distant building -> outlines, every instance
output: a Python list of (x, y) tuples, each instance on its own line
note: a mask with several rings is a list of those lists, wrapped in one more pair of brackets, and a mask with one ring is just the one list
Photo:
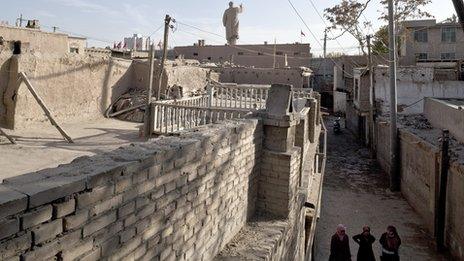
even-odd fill
[(298, 43), (288, 44), (263, 44), (239, 45), (232, 46), (226, 45), (205, 45), (204, 40), (199, 40), (197, 44), (190, 46), (175, 47), (174, 51), (177, 55), (189, 59), (195, 59), (201, 62), (204, 61), (218, 63), (224, 63), (228, 62), (236, 65), (262, 68), (307, 67), (312, 57), (310, 45)]
[(133, 50), (138, 51), (148, 51), (150, 47), (150, 39), (149, 37), (145, 37), (139, 34), (134, 34), (132, 37), (128, 37), (124, 38), (124, 45), (125, 49)]
[(31, 20), (31, 26), (35, 24), (36, 28), (29, 28), (13, 26), (3, 25), (0, 24), (0, 35), (3, 39), (4, 43), (9, 46), (13, 53), (18, 54), (31, 51), (57, 55), (72, 53), (84, 54), (87, 42), (86, 38), (70, 36), (62, 33), (48, 32), (42, 31), (36, 27), (40, 24), (37, 20)]
[(433, 20), (416, 20), (403, 22), (402, 26), (400, 56), (400, 63), (403, 65), (413, 65), (419, 62), (444, 62), (455, 61), (464, 59), (464, 33), (459, 23), (436, 23), (436, 20), (432, 19)]

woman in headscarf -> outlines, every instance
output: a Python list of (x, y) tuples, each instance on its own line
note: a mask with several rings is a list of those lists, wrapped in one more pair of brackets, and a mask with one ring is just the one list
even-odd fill
[(401, 244), (401, 240), (399, 236), (395, 227), (393, 226), (388, 226), (386, 232), (382, 234), (382, 235), (379, 241), (382, 247), (382, 251), (381, 260), (384, 261), (398, 261), (400, 260), (399, 253), (399, 248)]
[(375, 237), (371, 235), (369, 226), (364, 226), (363, 228), (363, 232), (360, 234), (354, 236), (353, 239), (355, 242), (359, 244), (359, 247), (357, 255), (357, 261), (375, 261), (375, 257), (372, 249), (372, 245), (375, 241)]
[(349, 243), (349, 238), (346, 234), (346, 227), (341, 224), (337, 226), (337, 230), (336, 233), (332, 236), (331, 241), (331, 245), (329, 261), (351, 261), (351, 255)]

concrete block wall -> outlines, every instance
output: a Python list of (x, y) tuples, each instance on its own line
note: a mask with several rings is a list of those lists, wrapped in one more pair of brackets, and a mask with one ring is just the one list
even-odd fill
[(248, 218), (254, 214), (262, 149), (262, 124), (259, 119), (226, 122), (220, 125), (207, 126), (191, 133), (186, 132), (177, 137), (162, 138), (143, 144), (126, 147), (98, 156), (78, 158), (69, 164), (5, 180), (0, 186), (0, 260), (40, 260), (58, 258), (65, 260), (96, 260), (100, 259), (115, 260), (211, 260), (220, 250), (245, 224)]

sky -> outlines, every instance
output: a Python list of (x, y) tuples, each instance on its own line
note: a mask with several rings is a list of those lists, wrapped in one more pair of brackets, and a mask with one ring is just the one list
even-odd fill
[[(151, 35), (155, 42), (159, 42), (162, 37), (162, 26), (165, 15), (168, 14), (176, 20), (176, 30), (170, 33), (169, 46), (191, 45), (199, 39), (205, 39), (206, 44), (225, 44), (225, 39), (217, 35), (225, 35), (225, 30), (222, 25), (222, 14), (227, 7), (229, 0), (142, 0), (135, 1), (111, 0), (22, 0), (8, 1), (4, 2), (0, 11), (0, 21), (7, 21), (12, 26), (20, 13), (26, 19), (39, 19), (43, 30), (51, 31), (53, 26), (58, 27), (58, 31), (88, 38), (88, 45), (100, 47), (111, 46), (127, 37), (137, 33), (147, 36)], [(295, 13), (287, 0), (243, 0), (235, 1), (236, 5), (243, 3), (244, 11), (240, 16), (240, 44), (251, 44), (267, 42), (287, 43), (300, 42), (310, 43), (314, 54), (318, 55), (322, 54), (322, 45), (323, 31), (328, 23), (320, 18), (318, 14), (323, 14), (324, 9), (332, 6), (340, 2), (339, 0), (312, 0), (316, 9), (312, 6), (310, 0), (290, 0), (302, 16), (309, 28), (309, 31)], [(432, 3), (425, 8), (439, 21), (446, 19), (454, 13), (454, 8), (451, 0), (432, 0)], [(382, 7), (379, 0), (372, 0), (362, 19), (372, 22), (373, 26), (365, 28), (366, 34), (371, 34), (386, 22), (378, 19)], [(359, 52), (355, 39), (347, 35), (336, 41), (328, 41), (328, 52), (340, 52), (352, 54)], [(202, 29), (202, 31), (186, 26), (185, 24), (194, 26)], [(336, 36), (337, 32), (329, 33), (329, 37)], [(307, 36), (301, 37), (301, 31)]]

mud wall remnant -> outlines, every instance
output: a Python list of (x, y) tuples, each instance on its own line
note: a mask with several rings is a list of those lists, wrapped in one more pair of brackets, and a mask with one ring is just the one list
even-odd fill
[(47, 122), (46, 118), (39, 106), (27, 89), (24, 83), (18, 86), (17, 76), (19, 72), (25, 72), (32, 83), (37, 92), (48, 106), (56, 120), (63, 122), (93, 119), (101, 117), (112, 101), (128, 90), (132, 84), (132, 77), (131, 61), (108, 58), (94, 58), (87, 56), (68, 55), (64, 56), (24, 54), (14, 56), (4, 62), (3, 66), (8, 66), (10, 80), (4, 92), (3, 103), (5, 112), (4, 120), (2, 125), (9, 128), (24, 128), (30, 123)]

